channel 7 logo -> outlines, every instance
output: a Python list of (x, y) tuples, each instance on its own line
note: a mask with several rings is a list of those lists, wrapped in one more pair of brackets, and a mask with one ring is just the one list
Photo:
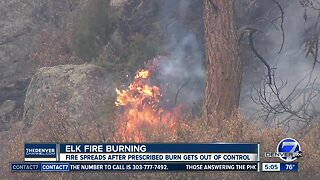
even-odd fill
[(287, 162), (291, 162), (302, 156), (301, 146), (300, 145), (297, 140), (296, 140), (292, 138), (284, 138), (286, 139), (282, 139), (278, 144), (277, 148), (277, 152), (267, 152), (265, 153), (265, 157), (278, 157), (284, 161)]

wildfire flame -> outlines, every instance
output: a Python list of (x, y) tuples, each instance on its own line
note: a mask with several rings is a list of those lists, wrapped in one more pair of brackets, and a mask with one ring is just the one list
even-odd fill
[(152, 69), (142, 69), (137, 72), (133, 81), (126, 90), (122, 90), (116, 89), (117, 97), (115, 104), (119, 107), (122, 107), (122, 111), (119, 116), (121, 124), (118, 128), (118, 136), (121, 136), (121, 140), (127, 142), (142, 142), (146, 140), (147, 136), (146, 132), (151, 132), (156, 131), (158, 127), (169, 129), (171, 134), (176, 132), (176, 125), (180, 108), (176, 107), (171, 110), (167, 110), (160, 105), (161, 98), (162, 96), (160, 88), (157, 86), (148, 84), (152, 74)]

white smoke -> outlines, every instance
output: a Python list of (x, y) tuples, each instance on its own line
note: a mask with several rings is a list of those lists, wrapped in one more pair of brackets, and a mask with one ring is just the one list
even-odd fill
[[(163, 84), (170, 83), (172, 86), (166, 90), (165, 94), (170, 100), (170, 102), (177, 101), (176, 103), (186, 103), (191, 106), (198, 103), (201, 104), (203, 96), (204, 88), (205, 72), (203, 60), (204, 60), (204, 54), (200, 38), (196, 36), (196, 32), (187, 29), (184, 22), (188, 21), (187, 16), (192, 10), (192, 0), (177, 0), (179, 1), (164, 0), (161, 15), (164, 23), (167, 28), (166, 30), (168, 34), (168, 42), (165, 47), (166, 52), (168, 53), (167, 56), (160, 59), (160, 65), (158, 78)], [(180, 92), (178, 92), (180, 88)]]
[[(297, 84), (302, 80), (295, 93), (298, 93), (304, 89), (310, 78), (305, 78), (312, 70), (314, 62), (314, 58), (310, 56), (306, 56), (306, 50), (305, 42), (306, 38), (315, 38), (311, 37), (320, 30), (315, 28), (318, 19), (317, 17), (319, 12), (309, 8), (306, 12), (304, 7), (302, 7), (299, 0), (294, 0), (289, 3), (287, 7), (285, 3), (282, 4), (284, 11), (284, 22), (283, 26), (285, 34), (285, 41), (282, 52), (278, 54), (279, 49), (281, 45), (282, 35), (279, 24), (281, 19), (275, 22), (278, 27), (278, 30), (272, 26), (268, 26), (267, 30), (263, 30), (267, 39), (272, 42), (267, 47), (265, 51), (260, 51), (270, 65), (274, 68), (276, 82), (279, 86), (282, 82), (286, 82), (286, 85), (281, 92), (281, 99), (285, 99), (292, 91)], [(254, 119), (261, 119), (262, 112), (261, 111), (262, 107), (257, 105), (250, 100), (250, 96), (257, 96), (256, 93), (252, 94), (249, 92), (242, 92), (241, 108), (244, 113)], [(312, 74), (311, 81), (316, 85), (319, 81), (320, 70), (319, 66), (320, 64), (316, 64)], [(291, 104), (292, 109), (299, 109), (302, 105), (308, 93), (304, 96), (302, 96)], [(279, 122), (288, 117), (288, 114), (284, 113), (272, 118)], [(277, 103), (277, 99), (271, 99), (270, 103)], [(250, 80), (246, 79), (245, 85), (250, 85)], [(320, 103), (315, 100), (314, 103), (319, 103), (315, 106), (319, 107)], [(314, 86), (315, 90), (320, 90), (318, 86)], [(262, 83), (259, 82), (255, 84), (257, 85)], [(295, 120), (294, 116), (290, 119)], [(314, 98), (319, 100), (319, 97)], [(255, 37), (258, 39), (259, 35)], [(259, 59), (255, 60), (259, 62)], [(315, 111), (320, 111), (319, 109)], [(268, 89), (270, 93), (270, 89)]]

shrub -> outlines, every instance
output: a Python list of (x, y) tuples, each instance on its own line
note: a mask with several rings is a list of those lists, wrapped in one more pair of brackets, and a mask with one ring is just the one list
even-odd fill
[(108, 41), (110, 36), (115, 29), (115, 24), (117, 17), (116, 11), (113, 11), (110, 6), (110, 0), (92, 0), (87, 2), (88, 4), (75, 20), (72, 26), (72, 33), (71, 38), (72, 48), (75, 53), (80, 57), (88, 61), (98, 56), (102, 48), (106, 45)]
[(155, 41), (151, 38), (145, 37), (141, 34), (137, 33), (133, 35), (132, 35), (129, 42), (128, 47), (128, 52), (126, 56), (126, 60), (129, 72), (133, 73), (144, 64), (145, 61), (151, 59), (160, 53), (161, 49), (160, 44)]
[(137, 69), (139, 69), (144, 66), (145, 61), (151, 59), (161, 52), (161, 43), (156, 41), (151, 37), (145, 37), (143, 34), (137, 33), (130, 35), (128, 42), (124, 42), (123, 37), (120, 32), (116, 31), (112, 36), (110, 41), (104, 48), (101, 54), (94, 60), (94, 64), (101, 66), (118, 75), (116, 81), (124, 82), (129, 79), (122, 79), (128, 76), (132, 77)]

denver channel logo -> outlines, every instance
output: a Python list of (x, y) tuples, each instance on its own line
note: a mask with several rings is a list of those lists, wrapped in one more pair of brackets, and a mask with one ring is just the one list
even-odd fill
[(282, 139), (278, 144), (277, 148), (277, 152), (267, 152), (265, 153), (265, 157), (278, 157), (284, 161), (287, 162), (291, 162), (302, 156), (301, 146), (300, 145), (297, 140), (296, 140), (292, 138), (284, 138), (286, 139)]

